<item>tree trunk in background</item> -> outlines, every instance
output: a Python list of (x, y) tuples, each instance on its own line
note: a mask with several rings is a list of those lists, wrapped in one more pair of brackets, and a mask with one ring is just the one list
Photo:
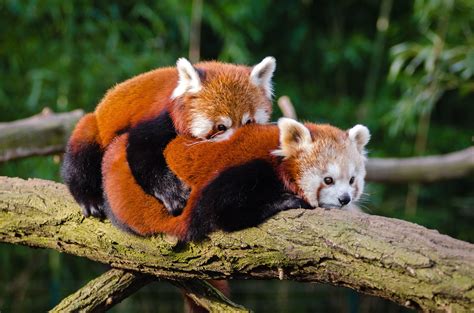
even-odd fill
[(192, 0), (192, 11), (190, 27), (189, 48), (189, 58), (191, 63), (195, 63), (199, 62), (200, 58), (201, 26), (202, 16), (203, 4), (202, 0)]
[(380, 7), (380, 11), (376, 26), (377, 32), (367, 79), (366, 79), (364, 95), (362, 102), (357, 111), (357, 117), (359, 121), (364, 121), (367, 116), (367, 113), (370, 109), (371, 104), (374, 102), (376, 93), (377, 86), (380, 76), (380, 70), (384, 53), (387, 31), (390, 24), (390, 13), (392, 8), (393, 0), (383, 0)]

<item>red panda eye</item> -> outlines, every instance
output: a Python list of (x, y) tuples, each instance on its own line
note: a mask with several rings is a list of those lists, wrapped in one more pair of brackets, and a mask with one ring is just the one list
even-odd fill
[(253, 123), (253, 119), (248, 119), (250, 120), (247, 120), (246, 124), (245, 122), (246, 125), (251, 124)]
[(354, 183), (355, 177), (352, 176), (350, 179), (349, 184), (352, 185)]
[(223, 132), (227, 130), (227, 127), (225, 125), (221, 124), (219, 124), (218, 126), (217, 124), (217, 129), (218, 131), (222, 131)]
[(324, 182), (326, 185), (330, 185), (334, 183), (333, 178), (331, 177), (326, 177), (324, 178)]

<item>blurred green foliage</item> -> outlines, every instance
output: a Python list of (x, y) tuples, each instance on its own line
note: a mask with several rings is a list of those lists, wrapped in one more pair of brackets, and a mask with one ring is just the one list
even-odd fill
[[(415, 154), (415, 142), (419, 136), (421, 116), (429, 117), (424, 154), (448, 153), (472, 145), (474, 114), (474, 35), (474, 2), (470, 0), (418, 0), (412, 1), (373, 0), (319, 1), (305, 0), (245, 1), (205, 1), (202, 15), (201, 57), (239, 63), (254, 64), (267, 55), (275, 56), (278, 64), (275, 79), (276, 96), (289, 95), (301, 119), (328, 122), (344, 128), (360, 123), (367, 124), (373, 133), (369, 149), (372, 156), (404, 157)], [(157, 67), (171, 65), (180, 57), (188, 53), (192, 1), (114, 1), (0, 0), (0, 122), (31, 116), (48, 107), (56, 111), (69, 111), (79, 107), (91, 112), (109, 87), (134, 75)], [(467, 178), (421, 186), (416, 214), (408, 214), (405, 205), (407, 186), (369, 184), (366, 197), (360, 204), (370, 213), (411, 220), (463, 240), (474, 241), (474, 178)], [(0, 164), (0, 175), (43, 178), (59, 180), (58, 164), (53, 157), (43, 157)], [(1, 246), (2, 272), (7, 273), (18, 264), (16, 260), (41, 256), (37, 251)], [(68, 277), (65, 268), (77, 269), (84, 282), (103, 270), (101, 266), (68, 257), (63, 260), (60, 278)], [(21, 303), (2, 299), (0, 306), (22, 311)], [(57, 261), (45, 262), (52, 273), (60, 268)], [(18, 275), (2, 275), (0, 279), (3, 285)], [(380, 15), (383, 4), (391, 8), (386, 18)], [(7, 286), (0, 290), (0, 298), (9, 293)], [(50, 305), (59, 299), (51, 293)], [(68, 293), (79, 286), (76, 279)], [(49, 307), (46, 299), (37, 307)], [(3, 264), (11, 264), (8, 271), (3, 271)], [(56, 258), (44, 252), (43, 259)], [(50, 281), (58, 283), (59, 278), (52, 275)], [(92, 267), (93, 271), (83, 271), (84, 267)], [(19, 274), (30, 276), (26, 269)], [(26, 264), (25, 269), (36, 267)], [(274, 118), (280, 114), (276, 108)]]

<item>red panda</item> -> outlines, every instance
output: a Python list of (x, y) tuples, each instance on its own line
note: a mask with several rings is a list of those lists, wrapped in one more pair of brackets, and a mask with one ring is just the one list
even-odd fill
[[(68, 143), (62, 168), (62, 176), (71, 193), (83, 209), (83, 214), (101, 217), (103, 213), (103, 196), (101, 170), (101, 164), (104, 152), (115, 137), (125, 132), (129, 133), (130, 139), (127, 148), (127, 159), (133, 175), (138, 183), (144, 191), (160, 200), (171, 214), (178, 215), (185, 205), (190, 189), (180, 181), (176, 177), (167, 167), (162, 154), (167, 143), (178, 133), (209, 141), (217, 141), (227, 139), (239, 126), (251, 123), (266, 123), (271, 115), (272, 77), (275, 67), (275, 58), (268, 57), (252, 68), (245, 66), (214, 62), (205, 62), (192, 65), (184, 58), (178, 59), (176, 67), (161, 68), (134, 77), (110, 89), (98, 105), (95, 111), (84, 116), (77, 125)], [(154, 150), (149, 149), (152, 142)]]
[(173, 235), (184, 241), (202, 239), (210, 232), (217, 229), (232, 231), (256, 225), (280, 211), (293, 208), (304, 207), (343, 208), (360, 197), (364, 187), (365, 167), (365, 157), (364, 148), (371, 136), (365, 126), (357, 125), (346, 132), (330, 125), (303, 124), (283, 117), (276, 125), (250, 125), (240, 128), (227, 140), (214, 143), (198, 141), (188, 136), (178, 136), (168, 144), (164, 153), (168, 166), (191, 190), (188, 202), (181, 215), (171, 216), (161, 203), (143, 191), (135, 181), (127, 161), (126, 150), (130, 135), (124, 134), (114, 140), (105, 153), (102, 170), (107, 203), (106, 214), (118, 226), (139, 235), (149, 235), (157, 233), (165, 233)]

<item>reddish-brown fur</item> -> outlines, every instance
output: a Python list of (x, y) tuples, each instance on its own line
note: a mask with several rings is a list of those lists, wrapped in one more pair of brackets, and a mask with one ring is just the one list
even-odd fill
[(218, 142), (197, 141), (188, 136), (179, 136), (169, 144), (165, 152), (168, 165), (180, 179), (187, 183), (192, 189), (188, 203), (182, 214), (176, 217), (171, 216), (163, 205), (155, 198), (145, 193), (135, 181), (132, 175), (126, 159), (126, 147), (128, 135), (124, 134), (117, 138), (109, 147), (104, 156), (102, 172), (104, 179), (104, 189), (112, 211), (117, 219), (129, 227), (135, 232), (142, 235), (147, 235), (155, 233), (167, 233), (185, 239), (192, 208), (199, 196), (200, 190), (220, 172), (229, 167), (245, 163), (258, 158), (269, 160), (274, 163), (277, 159), (269, 154), (278, 147), (278, 126), (252, 125), (238, 129), (236, 134), (229, 140)]
[[(135, 181), (130, 171), (126, 157), (126, 148), (128, 135), (124, 134), (117, 138), (109, 147), (104, 157), (103, 168), (104, 188), (112, 211), (117, 219), (138, 234), (145, 235), (157, 233), (167, 233), (185, 240), (188, 229), (193, 207), (200, 195), (200, 191), (220, 173), (227, 168), (245, 163), (257, 159), (263, 159), (271, 162), (288, 188), (298, 194), (303, 195), (296, 183), (305, 167), (315, 161), (314, 154), (323, 153), (322, 149), (325, 144), (319, 144), (324, 141), (342, 143), (347, 136), (346, 132), (329, 125), (323, 125), (305, 124), (310, 130), (313, 141), (317, 143), (309, 156), (302, 159), (293, 157), (282, 160), (270, 153), (279, 148), (279, 128), (275, 125), (251, 125), (239, 128), (229, 140), (212, 143), (204, 141), (199, 141), (188, 136), (179, 136), (168, 145), (165, 151), (165, 155), (168, 165), (180, 179), (186, 182), (192, 189), (188, 203), (182, 214), (176, 217), (171, 216), (160, 202), (155, 198), (146, 194)], [(227, 295), (229, 292), (227, 283), (223, 281), (213, 281), (212, 284)], [(206, 312), (190, 299), (186, 297), (188, 307), (191, 312)], [(318, 193), (325, 186), (321, 185), (315, 192)]]
[[(165, 151), (165, 155), (168, 165), (173, 172), (192, 189), (188, 203), (182, 214), (176, 217), (171, 216), (160, 202), (153, 197), (145, 193), (135, 181), (130, 171), (126, 157), (127, 134), (122, 135), (111, 144), (104, 157), (103, 166), (104, 188), (112, 211), (118, 220), (129, 227), (138, 234), (145, 235), (156, 233), (169, 233), (182, 239), (186, 237), (192, 209), (202, 190), (213, 178), (227, 168), (243, 164), (256, 159), (263, 159), (272, 163), (279, 173), (281, 178), (290, 190), (303, 196), (295, 182), (306, 165), (315, 161), (289, 158), (280, 162), (270, 152), (279, 148), (279, 131), (277, 125), (250, 125), (238, 129), (234, 135), (228, 140), (217, 142), (199, 141), (188, 136), (179, 136), (168, 145)], [(332, 126), (306, 124), (311, 131), (313, 137), (323, 136), (336, 137), (344, 136), (344, 132)]]
[(124, 134), (114, 140), (107, 150), (104, 156), (102, 169), (104, 190), (107, 196), (107, 199), (116, 218), (129, 227), (135, 232), (142, 235), (148, 235), (160, 232), (174, 235), (183, 239), (187, 231), (188, 219), (191, 212), (187, 209), (180, 215), (176, 217), (171, 216), (163, 205), (154, 197), (145, 193), (142, 189), (136, 182), (129, 167), (126, 156), (126, 148), (128, 135)]
[(70, 146), (73, 153), (77, 153), (82, 147), (82, 145), (91, 143), (95, 142), (101, 145), (101, 141), (95, 116), (93, 113), (89, 113), (83, 116), (76, 126), (74, 131), (70, 139)]
[[(178, 73), (175, 67), (160, 68), (134, 77), (111, 88), (106, 94), (97, 107), (94, 113), (88, 115), (81, 120), (82, 127), (75, 128), (70, 142), (72, 146), (79, 142), (98, 142), (102, 148), (107, 147), (119, 131), (135, 126), (139, 122), (155, 117), (165, 109), (170, 112), (178, 133), (183, 134), (189, 134), (190, 112), (204, 110), (211, 106), (217, 107), (217, 113), (226, 116), (235, 112), (242, 113), (256, 109), (252, 106), (258, 102), (271, 112), (271, 101), (265, 97), (263, 90), (249, 83), (250, 67), (216, 62), (202, 62), (194, 66), (203, 71), (204, 75), (202, 79), (203, 88), (198, 97), (193, 94), (187, 94), (175, 100), (171, 100), (170, 97), (178, 82)], [(86, 128), (91, 129), (97, 128), (98, 134), (92, 134), (88, 131), (84, 132)], [(205, 102), (212, 97), (218, 95), (220, 101)]]

